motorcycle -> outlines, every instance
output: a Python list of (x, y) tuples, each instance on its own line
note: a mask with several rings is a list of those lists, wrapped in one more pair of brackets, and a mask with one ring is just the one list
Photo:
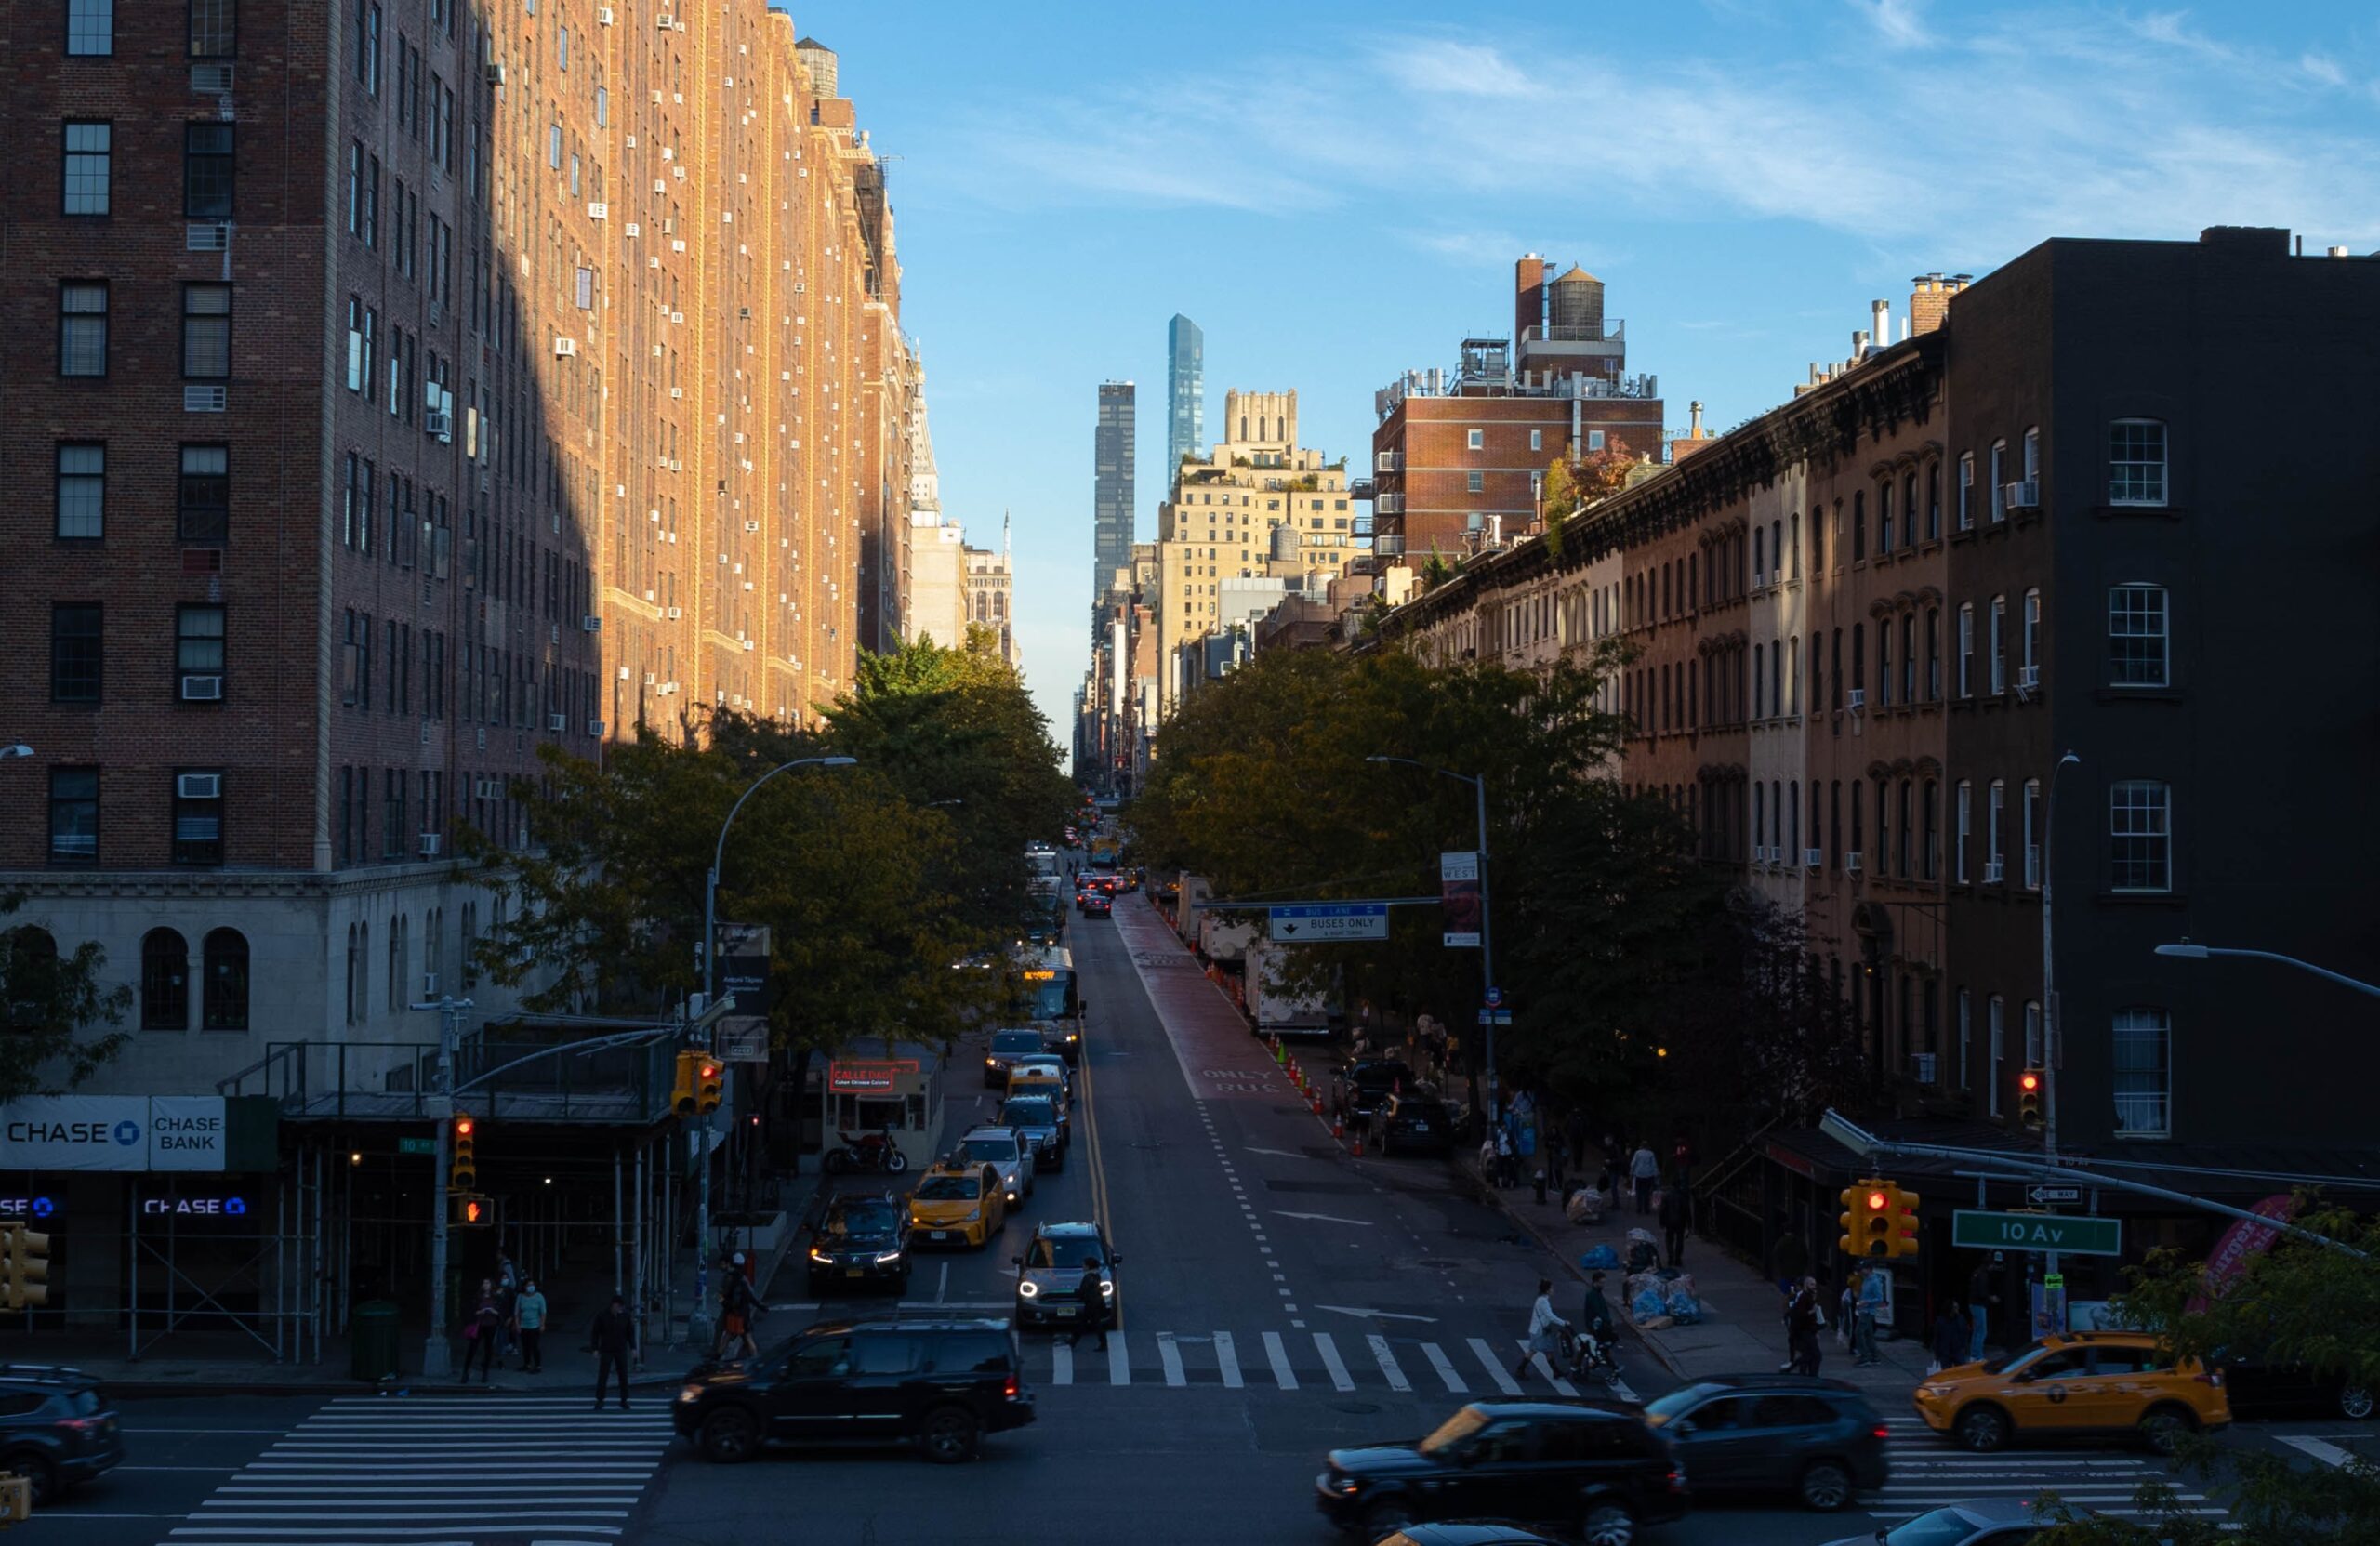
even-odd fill
[(838, 1136), (842, 1147), (827, 1149), (823, 1157), (824, 1169), (830, 1174), (845, 1174), (856, 1171), (880, 1170), (888, 1174), (899, 1174), (907, 1170), (909, 1161), (886, 1130), (857, 1135), (839, 1131)]

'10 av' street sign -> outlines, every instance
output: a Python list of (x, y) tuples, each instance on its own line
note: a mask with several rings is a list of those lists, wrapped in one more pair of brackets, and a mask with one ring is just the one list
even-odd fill
[(2121, 1254), (2121, 1224), (2117, 1219), (2087, 1216), (2062, 1216), (2044, 1213), (1956, 1210), (1953, 1215), (1953, 1243), (1959, 1247), (1984, 1249), (2018, 1250), (2111, 1256)]

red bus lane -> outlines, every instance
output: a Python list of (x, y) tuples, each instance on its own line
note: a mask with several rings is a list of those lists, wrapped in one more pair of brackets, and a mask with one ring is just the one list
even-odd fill
[(1286, 1094), (1293, 1094), (1286, 1077), (1250, 1030), (1248, 1021), (1219, 986), (1208, 980), (1195, 957), (1151, 905), (1134, 905), (1118, 907), (1114, 922), (1181, 1068), (1194, 1101), (1276, 1103)]

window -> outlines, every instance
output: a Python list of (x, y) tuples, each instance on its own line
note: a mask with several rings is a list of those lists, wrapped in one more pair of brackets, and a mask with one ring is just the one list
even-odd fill
[(100, 701), (102, 682), (102, 607), (96, 603), (54, 603), (52, 610), (51, 646), (51, 699), (54, 703), (96, 705)]
[(1533, 452), (1542, 451), (1542, 429), (1530, 429), (1529, 434), (1529, 449)]
[(2134, 582), (2110, 588), (2109, 605), (2110, 684), (2119, 687), (2162, 687), (2169, 683), (2168, 614), (2166, 590), (2161, 586)]
[(2171, 1024), (2169, 1012), (2159, 1009), (2131, 1008), (2117, 1011), (2113, 1025), (2113, 1086), (2116, 1107), (2116, 1132), (2122, 1136), (2163, 1138), (2171, 1134)]
[(2004, 440), (1994, 442), (1990, 449), (1990, 483), (1988, 494), (1990, 521), (1996, 524), (2005, 521), (2006, 443)]
[(2162, 507), (2168, 502), (2166, 424), (2155, 419), (2119, 419), (2110, 426), (2109, 498), (2111, 505)]
[(2022, 440), (2022, 478), (2029, 482), (2036, 482), (2040, 477), (2040, 429), (2036, 427), (2026, 429)]
[(1588, 430), (1588, 450), (1599, 452), (1606, 449), (1606, 431), (1599, 429)]
[(2001, 884), (2004, 878), (2003, 822), (2005, 799), (2004, 781), (1994, 779), (1989, 786), (1986, 829), (1984, 879), (1986, 884)]
[(190, 30), (189, 53), (192, 59), (231, 58), (235, 50), (236, 0), (189, 0)]
[(104, 535), (105, 446), (103, 443), (61, 443), (56, 446), (55, 477), (55, 535), (61, 539), (96, 540)]
[(2042, 1005), (2039, 1001), (2027, 1000), (2022, 1007), (2024, 1067), (2042, 1067), (2044, 1063), (2044, 1040)]
[(1851, 560), (1855, 562), (1864, 560), (1867, 555), (1867, 522), (1865, 491), (1861, 490), (1854, 493), (1851, 504)]
[(232, 214), (234, 165), (233, 143), (234, 126), (228, 123), (189, 123), (185, 127), (185, 216), (192, 219), (229, 220)]
[(1958, 1061), (1959, 1087), (1963, 1091), (1972, 1088), (1972, 1007), (1970, 992), (1964, 986), (1956, 992), (1956, 1011), (1958, 1034)]
[(229, 502), (228, 445), (219, 444), (191, 444), (180, 447), (178, 507), (178, 535), (182, 542), (222, 543), (228, 539)]
[(2006, 678), (2005, 599), (1996, 595), (1991, 601), (1989, 617), (1988, 646), (1989, 691), (1995, 695), (2004, 693), (2007, 684)]
[(2042, 824), (2043, 813), (2042, 783), (2037, 779), (2027, 781), (2023, 786), (2020, 810), (2021, 839), (2024, 846), (2024, 884), (2027, 890), (2041, 890), (2043, 883), (2043, 844), (2047, 836)]
[(364, 984), (363, 979), (364, 969), (364, 945), (361, 925), (350, 923), (347, 934), (347, 949), (344, 1012), (346, 1021), (350, 1025), (357, 1023), (363, 1013)]
[[(597, 86), (594, 95), (595, 115), (598, 126), (608, 126), (608, 92), (606, 87)], [(1532, 431), (1532, 450), (1537, 449), (1538, 431)]]
[(1957, 687), (1959, 697), (1965, 698), (1973, 695), (1973, 670), (1975, 641), (1975, 618), (1973, 603), (1961, 603), (1958, 614), (1958, 645)]
[(99, 773), (97, 768), (53, 767), (49, 775), (49, 864), (63, 866), (90, 866), (98, 862)]
[(1925, 510), (1924, 537), (1928, 542), (1937, 540), (1941, 534), (1940, 482), (1938, 462), (1928, 466), (1925, 475)]
[(107, 375), (109, 337), (109, 287), (105, 281), (62, 281), (60, 290), (59, 375), (65, 377), (103, 377)]
[[(1484, 448), (1484, 431), (1476, 428), (1467, 430), (1466, 444), (1468, 449), (1478, 450)], [(552, 151), (553, 164), (558, 167), (560, 164), (561, 133), (558, 126), (553, 129)]]
[(189, 1021), (188, 948), (182, 934), (169, 928), (157, 928), (145, 934), (141, 946), (140, 1024), (143, 1030), (187, 1030)]
[(1920, 862), (1922, 879), (1929, 882), (1937, 879), (1939, 872), (1939, 835), (1938, 784), (1929, 779), (1923, 785), (1922, 799), (1923, 837)]
[(1888, 707), (1893, 703), (1895, 676), (1892, 645), (1892, 628), (1889, 620), (1879, 620), (1877, 631), (1878, 654), (1878, 707)]
[(93, 57), (112, 55), (113, 0), (68, 0), (66, 52), (69, 57)]
[(1889, 555), (1893, 548), (1896, 527), (1895, 515), (1894, 486), (1887, 481), (1879, 487), (1878, 512), (1879, 534), (1878, 551), (1880, 555)]
[(1484, 472), (1473, 470), (1466, 473), (1466, 491), (1474, 494), (1484, 492)]
[(2043, 627), (2042, 598), (2038, 588), (2027, 590), (2022, 599), (2020, 652), (2021, 681), (2038, 687)]
[(192, 284), (183, 285), (182, 368), (185, 379), (223, 380), (231, 376), (231, 285), (218, 284)]
[(1926, 702), (1937, 703), (1941, 702), (1943, 686), (1940, 654), (1940, 614), (1938, 608), (1930, 608), (1925, 614)]
[(379, 94), (382, 10), (377, 0), (364, 0), (360, 7), (356, 75), (370, 95), (376, 97)]
[(211, 931), (203, 942), (203, 987), (202, 1027), (207, 1030), (248, 1030), (249, 951), (245, 936), (235, 930), (226, 928)]
[[(549, 128), (549, 159), (550, 168), (558, 170), (562, 166), (563, 146), (563, 131), (559, 123), (551, 123)], [(1479, 444), (1479, 431), (1474, 429), (1471, 433), (1471, 447), (1476, 449)]]
[(2170, 786), (2160, 781), (2119, 780), (2111, 788), (2109, 831), (2113, 889), (2120, 892), (2169, 892), (2172, 888)]
[(184, 605), (178, 608), (177, 646), (177, 671), (181, 677), (203, 675), (217, 677), (218, 691), (225, 666), (225, 608), (220, 605)]
[(362, 190), (364, 168), (364, 152), (360, 141), (351, 141), (347, 174), (347, 230), (350, 235), (362, 235)]
[(222, 774), (218, 771), (178, 773), (175, 776), (172, 853), (174, 864), (189, 865), (220, 865), (223, 862)]
[(111, 212), (112, 124), (104, 121), (68, 121), (63, 125), (62, 213), (68, 216), (105, 216)]
[(1972, 781), (1962, 780), (1955, 787), (1953, 821), (1952, 880), (1963, 885), (1970, 880), (1968, 852), (1972, 834), (1973, 813)]
[(1975, 464), (1972, 453), (1965, 453), (1960, 456), (1956, 516), (1956, 529), (1963, 532), (1972, 530), (1974, 523), (1973, 490), (1975, 482)]
[(567, 73), (569, 66), (569, 52), (570, 35), (567, 27), (558, 28), (558, 65), (561, 72)]
[(1989, 1115), (1996, 1118), (2002, 1115), (2004, 1053), (2004, 1001), (1995, 994), (1989, 998), (1987, 1009), (1989, 1102)]

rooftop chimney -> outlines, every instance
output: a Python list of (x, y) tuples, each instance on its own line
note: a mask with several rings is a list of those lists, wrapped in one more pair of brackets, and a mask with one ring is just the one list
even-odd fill
[(1690, 402), (1690, 437), (1698, 440), (1702, 438), (1703, 432), (1702, 417), (1704, 407), (1703, 402), (1698, 400)]
[(1870, 335), (1866, 330), (1855, 330), (1852, 335), (1852, 351), (1848, 363), (1856, 364), (1865, 357), (1869, 348)]
[(1515, 265), (1515, 308), (1513, 337), (1516, 344), (1543, 323), (1545, 262), (1540, 255), (1532, 252), (1523, 256)]
[(1913, 278), (1910, 315), (1910, 330), (1912, 335), (1929, 333), (1940, 327), (1945, 320), (1951, 299), (1969, 284), (1971, 276), (1962, 274), (1947, 278), (1939, 272), (1932, 272)]
[(1882, 349), (1889, 345), (1892, 340), (1892, 325), (1890, 302), (1882, 298), (1871, 300), (1871, 336), (1877, 348)]

